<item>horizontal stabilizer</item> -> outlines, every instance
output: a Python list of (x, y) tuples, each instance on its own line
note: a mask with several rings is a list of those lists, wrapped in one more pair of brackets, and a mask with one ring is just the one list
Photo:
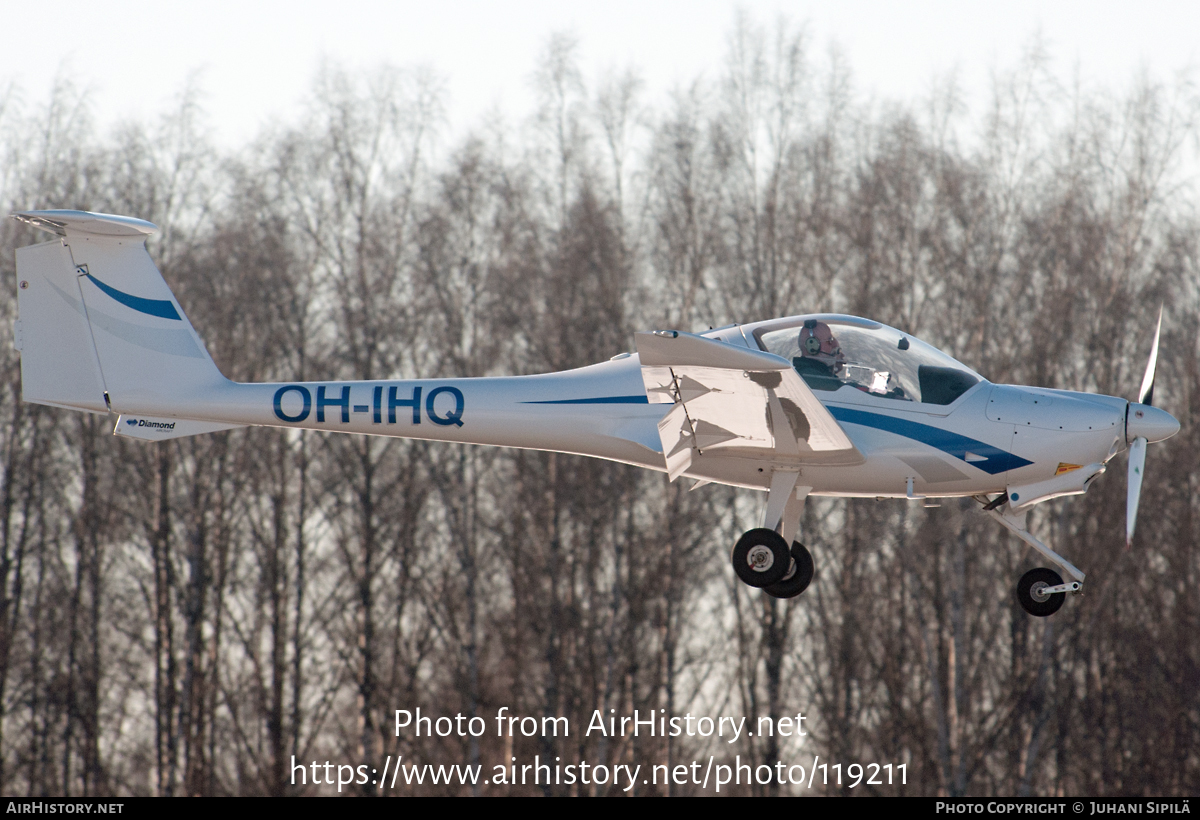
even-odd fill
[(45, 210), (13, 213), (13, 217), (32, 226), (65, 237), (69, 231), (80, 234), (105, 237), (116, 237), (143, 238), (158, 232), (157, 226), (150, 222), (132, 217), (75, 210)]

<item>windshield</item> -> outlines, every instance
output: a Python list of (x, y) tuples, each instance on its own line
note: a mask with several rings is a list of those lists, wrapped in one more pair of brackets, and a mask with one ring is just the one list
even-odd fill
[(789, 360), (812, 390), (835, 391), (846, 385), (884, 398), (940, 405), (950, 404), (972, 386), (982, 380), (981, 376), (932, 346), (890, 327), (852, 317), (818, 315), (791, 319), (757, 329), (754, 335), (763, 349)]

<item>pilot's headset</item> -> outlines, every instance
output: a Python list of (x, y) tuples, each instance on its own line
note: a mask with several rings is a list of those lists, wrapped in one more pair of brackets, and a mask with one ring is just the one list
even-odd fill
[(813, 319), (809, 319), (804, 322), (798, 340), (801, 354), (806, 357), (817, 359), (831, 365), (838, 363), (842, 360), (840, 345), (827, 324)]

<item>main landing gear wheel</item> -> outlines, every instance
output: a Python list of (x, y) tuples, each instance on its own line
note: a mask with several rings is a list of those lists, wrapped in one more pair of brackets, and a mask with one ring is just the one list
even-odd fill
[(782, 580), (763, 589), (765, 593), (775, 598), (786, 599), (795, 597), (804, 592), (811, 582), (814, 576), (815, 568), (811, 554), (804, 545), (798, 542), (793, 542), (791, 549), (791, 559), (789, 571)]
[(1065, 601), (1065, 593), (1045, 593), (1045, 589), (1063, 584), (1063, 580), (1059, 574), (1047, 568), (1035, 568), (1024, 574), (1017, 585), (1017, 598), (1023, 609), (1034, 617), (1046, 617), (1058, 611)]
[(733, 550), (731, 558), (734, 569), (740, 580), (751, 586), (761, 588), (770, 586), (781, 581), (790, 569), (791, 557), (785, 539), (774, 531), (763, 528), (756, 528), (745, 533), (738, 541)]

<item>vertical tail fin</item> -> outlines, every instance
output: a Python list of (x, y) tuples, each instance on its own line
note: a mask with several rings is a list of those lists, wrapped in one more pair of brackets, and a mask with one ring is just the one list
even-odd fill
[(22, 357), (23, 398), (27, 401), (94, 411), (185, 417), (189, 398), (226, 383), (148, 254), (144, 239), (158, 229), (150, 223), (126, 217), (77, 211), (34, 211), (15, 214), (16, 218), (59, 235), (60, 239), (17, 251), (18, 301), (17, 345)]

